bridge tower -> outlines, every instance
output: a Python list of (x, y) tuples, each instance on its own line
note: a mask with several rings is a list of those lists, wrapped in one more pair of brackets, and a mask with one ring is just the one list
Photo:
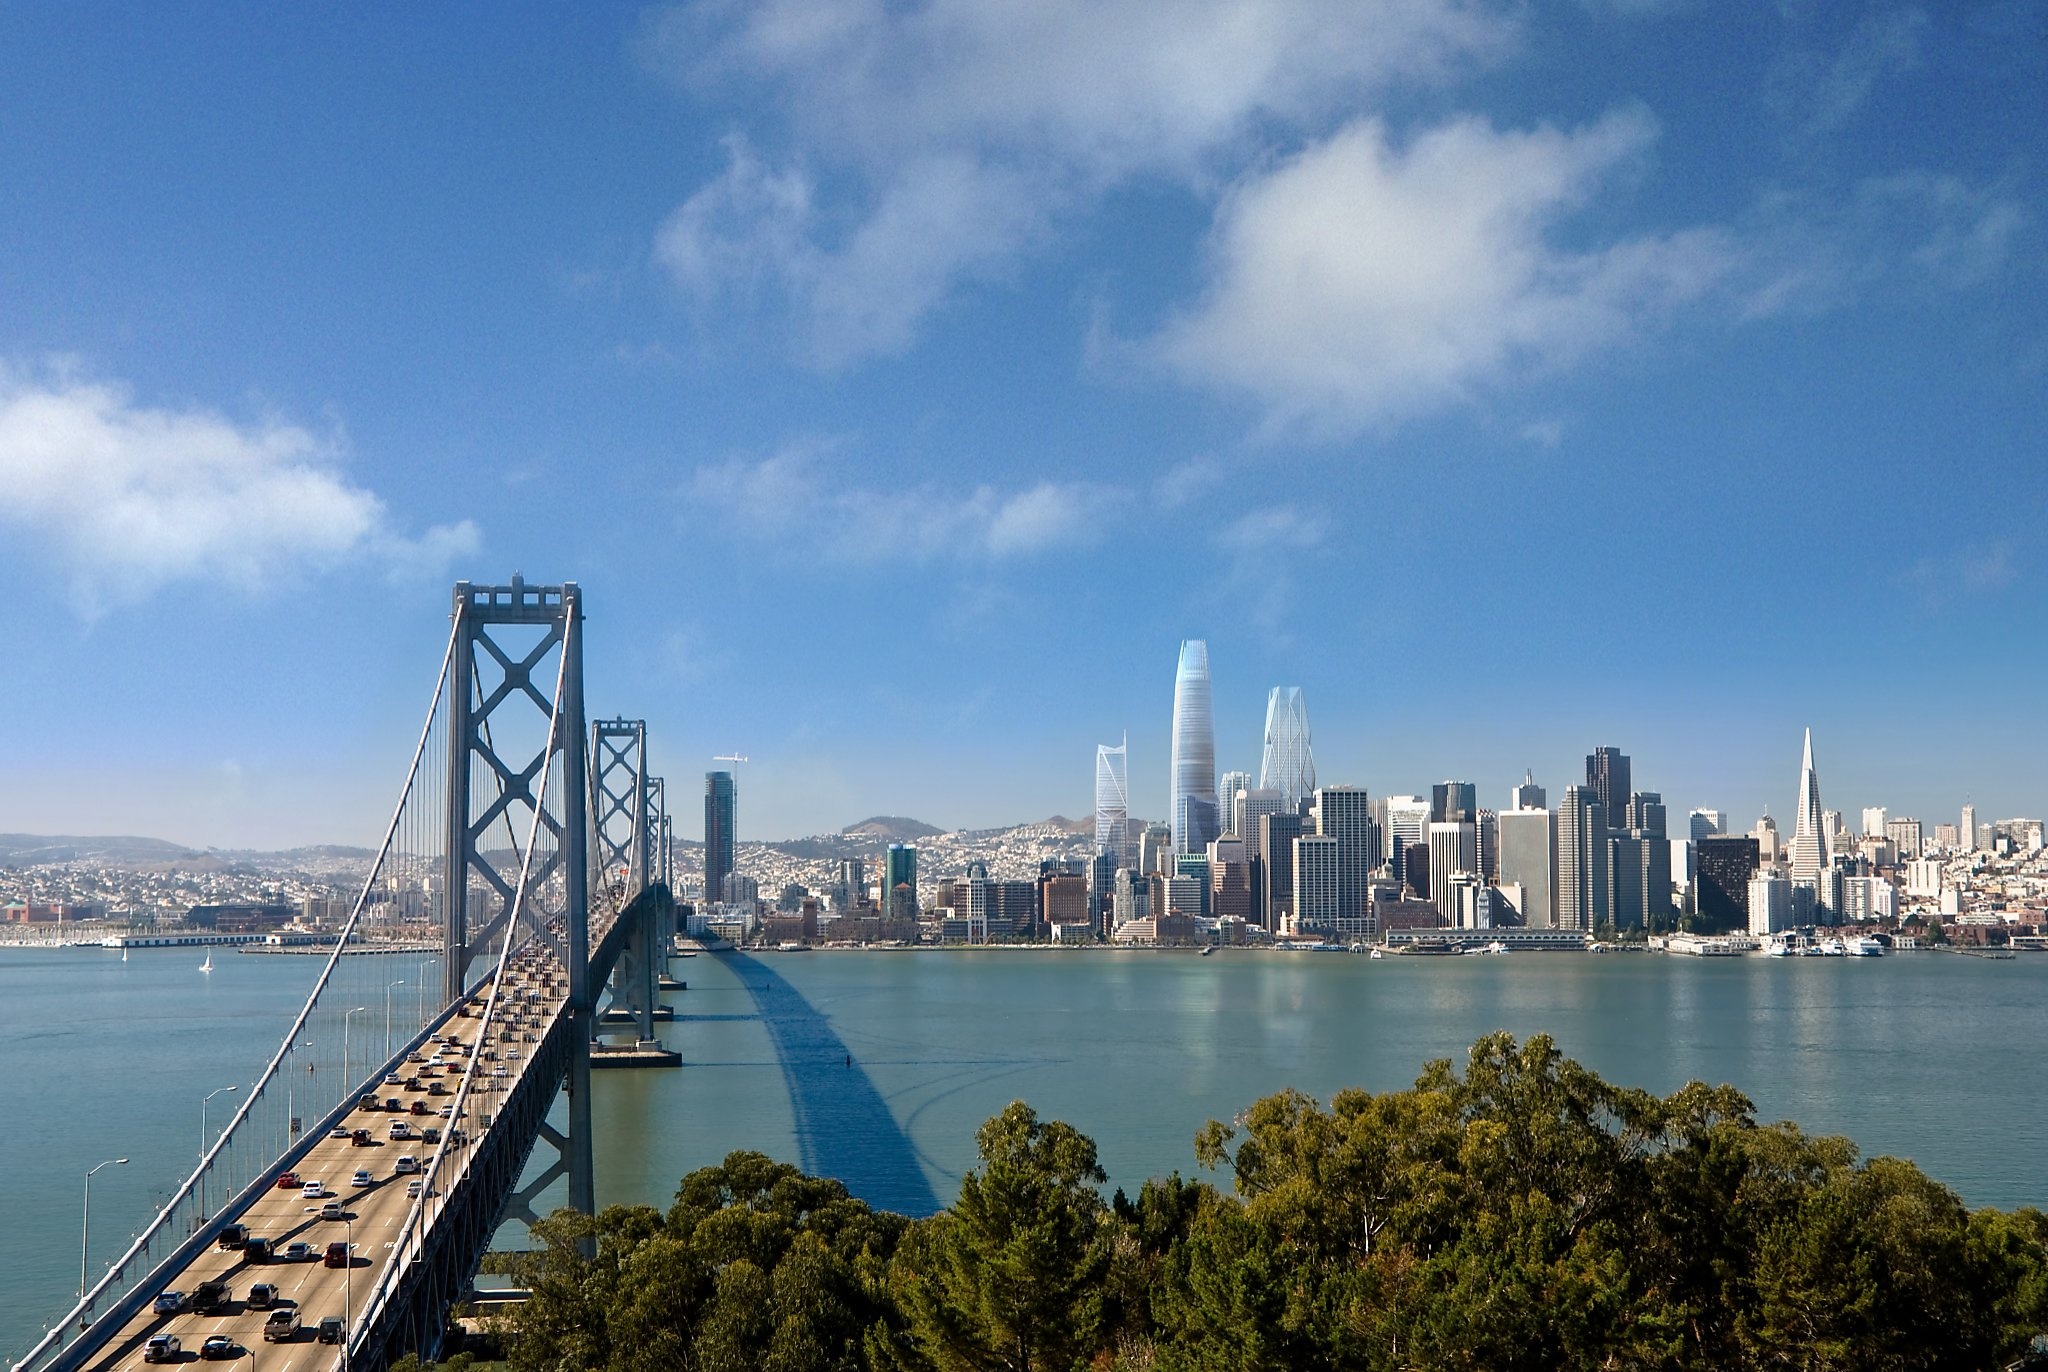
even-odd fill
[[(601, 876), (620, 910), (628, 910), (654, 880), (655, 834), (650, 825), (651, 782), (646, 770), (646, 721), (619, 718), (592, 723), (592, 815)], [(659, 929), (653, 903), (642, 902), (613, 973), (611, 987), (615, 1006), (631, 1015), (640, 1042), (652, 1043), (659, 992), (658, 977), (665, 960), (667, 931)]]
[[(447, 802), (447, 870), (444, 895), (445, 993), (451, 1003), (468, 993), (470, 965), (509, 931), (521, 864), (515, 806), (534, 814), (540, 778), (557, 757), (562, 771), (538, 820), (552, 843), (549, 852), (534, 855), (533, 889), (560, 886), (560, 923), (537, 921), (536, 933), (550, 944), (569, 976), (570, 1056), (565, 1085), (569, 1106), (566, 1136), (543, 1124), (539, 1134), (557, 1150), (557, 1159), (509, 1202), (508, 1213), (533, 1221), (532, 1198), (566, 1173), (570, 1208), (594, 1214), (589, 1044), (595, 1029), (596, 991), (589, 983), (589, 784), (584, 705), (581, 595), (576, 583), (531, 587), (516, 573), (506, 587), (458, 582), (454, 588)], [(556, 651), (561, 696), (558, 706), (536, 674)]]

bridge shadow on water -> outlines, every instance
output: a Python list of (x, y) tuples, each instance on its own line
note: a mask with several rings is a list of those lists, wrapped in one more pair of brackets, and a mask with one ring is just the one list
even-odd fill
[(919, 1217), (935, 1213), (941, 1206), (919, 1161), (916, 1148), (869, 1077), (824, 1015), (785, 979), (762, 960), (735, 950), (715, 955), (747, 988), (772, 1039), (789, 1093), (803, 1170), (840, 1181), (852, 1194), (878, 1208)]

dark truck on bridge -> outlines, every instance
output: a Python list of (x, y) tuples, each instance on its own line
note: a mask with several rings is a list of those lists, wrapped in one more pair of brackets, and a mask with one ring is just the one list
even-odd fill
[(216, 1280), (202, 1281), (194, 1290), (190, 1299), (190, 1307), (193, 1313), (203, 1315), (217, 1314), (226, 1308), (231, 1298), (231, 1290), (225, 1282)]

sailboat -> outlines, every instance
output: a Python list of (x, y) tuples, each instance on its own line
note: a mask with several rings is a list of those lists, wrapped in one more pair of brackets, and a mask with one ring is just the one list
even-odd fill
[(125, 963), (128, 959), (128, 948), (124, 943), (122, 950), (123, 955), (122, 960)]
[(209, 973), (213, 970), (210, 949), (209, 950), (207, 956), (199, 970), (203, 973)]

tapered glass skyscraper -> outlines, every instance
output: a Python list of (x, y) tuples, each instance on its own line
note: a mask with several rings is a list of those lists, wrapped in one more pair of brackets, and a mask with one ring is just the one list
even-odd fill
[(1169, 814), (1175, 853), (1203, 853), (1219, 833), (1216, 799), (1212, 694), (1207, 646), (1204, 640), (1186, 640), (1181, 645), (1176, 677), (1171, 744)]
[(1311, 737), (1304, 696), (1300, 687), (1273, 687), (1269, 693), (1259, 785), (1261, 789), (1280, 790), (1289, 808), (1297, 808), (1316, 791), (1316, 776), (1311, 747)]
[(1121, 867), (1130, 865), (1131, 843), (1128, 820), (1127, 739), (1116, 746), (1098, 745), (1096, 759), (1095, 802), (1096, 853), (1111, 855)]
[(1795, 830), (1789, 853), (1792, 878), (1795, 884), (1814, 885), (1821, 871), (1829, 865), (1830, 859), (1825, 835), (1811, 740), (1811, 732), (1809, 728), (1805, 733), (1795, 821)]
[(736, 780), (732, 773), (723, 770), (706, 773), (704, 830), (705, 854), (705, 900), (708, 904), (726, 900), (725, 883), (734, 872), (736, 853)]

